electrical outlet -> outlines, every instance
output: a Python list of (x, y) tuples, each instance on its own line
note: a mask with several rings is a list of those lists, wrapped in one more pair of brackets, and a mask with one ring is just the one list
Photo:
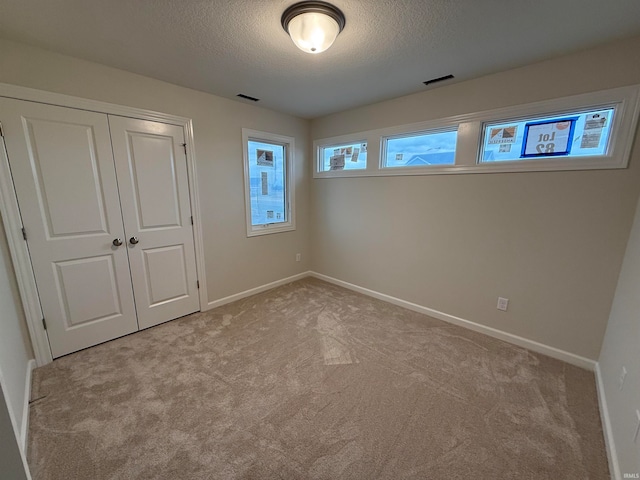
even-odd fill
[(297, 253), (295, 258), (296, 260), (296, 262), (300, 262), (301, 260), (301, 254), (299, 253)]
[(498, 297), (497, 309), (504, 311), (506, 311), (508, 307), (508, 302), (510, 301), (506, 298), (500, 297)]
[(633, 443), (637, 443), (639, 437), (640, 431), (640, 410), (636, 410), (636, 421), (637, 423), (633, 440), (635, 442)]
[(619, 390), (623, 391), (625, 379), (627, 374), (627, 371), (625, 366), (622, 366), (619, 377)]

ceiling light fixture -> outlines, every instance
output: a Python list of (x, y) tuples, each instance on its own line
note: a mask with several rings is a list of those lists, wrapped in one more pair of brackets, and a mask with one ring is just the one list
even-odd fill
[(289, 35), (298, 48), (306, 52), (315, 54), (320, 53), (328, 49), (345, 26), (345, 18), (343, 13), (336, 7), (324, 1), (303, 1), (292, 5), (285, 10), (281, 18), (281, 22), (284, 29)]

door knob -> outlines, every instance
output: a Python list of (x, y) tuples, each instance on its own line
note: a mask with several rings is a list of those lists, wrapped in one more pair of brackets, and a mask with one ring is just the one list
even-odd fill
[(123, 243), (122, 239), (118, 238), (115, 238), (112, 243), (114, 246), (118, 247), (122, 245)]
[(129, 242), (134, 245), (138, 243), (139, 243), (139, 241), (138, 237), (134, 237), (136, 236), (130, 238)]

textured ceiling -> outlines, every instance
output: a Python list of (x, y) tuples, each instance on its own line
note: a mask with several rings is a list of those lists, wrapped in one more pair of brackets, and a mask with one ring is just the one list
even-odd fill
[(640, 0), (336, 0), (332, 2), (346, 13), (346, 27), (330, 49), (319, 55), (306, 54), (296, 48), (280, 25), (280, 15), (293, 0), (0, 0), (0, 36), (229, 98), (241, 93), (260, 98), (259, 105), (307, 118), (311, 118), (357, 106), (437, 87), (424, 87), (422, 81), (452, 73), (458, 81), (506, 69), (640, 33)]

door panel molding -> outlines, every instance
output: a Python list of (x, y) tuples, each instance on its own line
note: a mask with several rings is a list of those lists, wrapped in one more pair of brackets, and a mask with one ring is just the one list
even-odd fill
[[(23, 223), (26, 229), (28, 246), (53, 357), (57, 357), (131, 333), (138, 328), (126, 249), (117, 249), (112, 243), (114, 238), (125, 237), (107, 114), (4, 98), (0, 98), (0, 113), (3, 124), (4, 138)], [(114, 288), (117, 292), (119, 307), (114, 306)], [(85, 233), (90, 232), (94, 235), (73, 235), (72, 232)], [(96, 234), (101, 227), (105, 232)]]
[[(0, 97), (4, 97), (46, 104), (165, 123), (180, 126), (184, 131), (187, 154), (187, 169), (191, 207), (191, 213), (194, 219), (193, 234), (194, 238), (197, 276), (200, 285), (199, 296), (200, 310), (207, 310), (208, 303), (201, 210), (198, 192), (196, 160), (192, 120), (188, 118), (139, 108), (125, 106), (8, 84), (0, 83)], [(27, 321), (27, 325), (38, 366), (42, 366), (53, 361), (46, 331), (43, 327), (43, 317), (27, 245), (22, 236), (22, 221), (4, 143), (4, 139), (0, 139), (0, 211), (5, 229), (22, 303)], [(0, 123), (3, 117), (0, 111)]]
[[(23, 121), (24, 133), (34, 178), (36, 190), (41, 210), (46, 218), (46, 227), (45, 234), (48, 239), (85, 235), (104, 234), (109, 231), (103, 188), (98, 179), (100, 178), (96, 137), (96, 132), (92, 125), (74, 124), (67, 122), (52, 122), (48, 119), (26, 117)], [(81, 202), (75, 201), (69, 197), (70, 191), (60, 177), (64, 175), (47, 153), (52, 143), (72, 133), (77, 137), (84, 137), (86, 148), (85, 155), (70, 156), (67, 158), (87, 158), (89, 162), (76, 162), (73, 166), (74, 174), (81, 176), (80, 181), (88, 188), (93, 186), (90, 196), (83, 198)], [(77, 220), (89, 220), (91, 224), (81, 231), (77, 229)], [(70, 216), (67, 207), (70, 202), (77, 210)], [(76, 132), (63, 130), (59, 127), (75, 127)], [(54, 208), (63, 203), (65, 208)], [(38, 139), (45, 143), (38, 143)]]
[(109, 114), (108, 118), (118, 181), (124, 226), (127, 235), (138, 238), (137, 243), (130, 242), (127, 246), (139, 327), (143, 329), (192, 313), (199, 309), (193, 228), (190, 221), (191, 208), (188, 190), (188, 177), (186, 157), (182, 146), (184, 142), (184, 129), (177, 126)]
[(70, 295), (60, 292), (59, 297), (65, 299), (63, 307), (65, 326), (67, 330), (73, 329), (83, 325), (110, 319), (123, 313), (122, 304), (118, 290), (117, 280), (115, 272), (116, 268), (113, 259), (113, 254), (92, 257), (68, 260), (54, 263), (55, 269), (55, 281), (60, 291), (86, 289), (86, 277), (81, 270), (91, 264), (102, 263), (101, 266), (107, 275), (108, 283), (97, 286), (93, 288), (105, 287), (111, 290), (110, 302), (98, 303), (94, 300), (89, 306), (93, 309), (104, 310), (102, 311), (94, 311), (90, 314), (85, 313), (86, 305), (80, 305), (76, 302), (70, 302)]
[[(145, 273), (147, 292), (150, 302), (150, 307), (152, 308), (167, 302), (188, 296), (187, 270), (186, 267), (187, 260), (185, 254), (183, 245), (170, 245), (142, 250), (143, 261)], [(174, 280), (180, 288), (170, 292), (160, 288), (154, 288), (154, 284), (152, 271), (154, 270), (154, 256), (169, 252), (177, 254), (178, 258), (173, 261), (178, 260), (178, 268), (174, 268), (171, 272), (157, 272), (160, 274), (168, 273), (174, 276)]]
[[(130, 177), (133, 184), (135, 196), (134, 200), (139, 232), (169, 227), (182, 228), (182, 222), (178, 190), (178, 184), (176, 158), (174, 151), (181, 147), (174, 144), (173, 137), (161, 135), (150, 135), (145, 132), (127, 131), (127, 154), (129, 159)], [(170, 179), (164, 178), (160, 175), (155, 175), (155, 181), (152, 189), (145, 183), (140, 181), (140, 176), (153, 174), (144, 161), (139, 162), (134, 153), (138, 147), (144, 148), (139, 144), (146, 141), (152, 143), (151, 148), (156, 150), (157, 154), (161, 155), (165, 152), (158, 148), (160, 142), (165, 142), (170, 145), (164, 147), (173, 153), (170, 158), (165, 158), (166, 163), (153, 166), (169, 171)], [(112, 135), (117, 132), (112, 128)]]

